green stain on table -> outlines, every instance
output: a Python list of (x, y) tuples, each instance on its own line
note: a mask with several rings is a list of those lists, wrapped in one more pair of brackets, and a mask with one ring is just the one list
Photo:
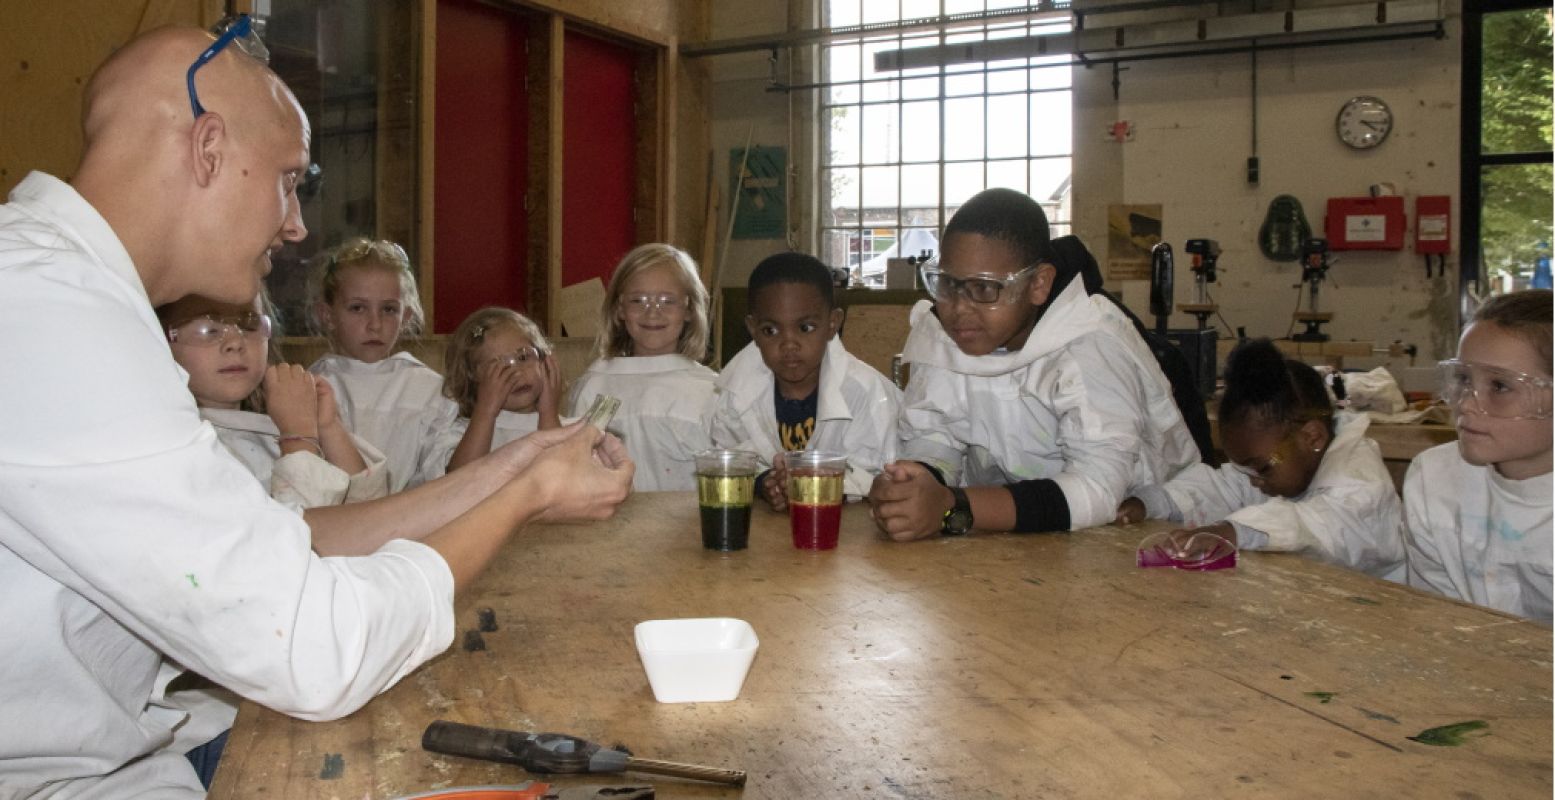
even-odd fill
[(1488, 723), (1482, 720), (1473, 720), (1426, 729), (1415, 736), (1406, 738), (1423, 744), (1435, 746), (1457, 746), (1462, 745), (1467, 734), (1488, 729)]
[(1320, 691), (1305, 692), (1307, 696), (1315, 698), (1322, 704), (1328, 704), (1336, 695), (1337, 693)]

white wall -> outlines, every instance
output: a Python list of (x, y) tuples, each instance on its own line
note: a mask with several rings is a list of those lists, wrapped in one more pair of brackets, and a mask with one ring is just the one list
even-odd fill
[[(1213, 238), (1223, 246), (1221, 284), (1212, 290), (1231, 326), (1245, 326), (1250, 335), (1283, 336), (1289, 328), (1300, 275), (1298, 264), (1268, 261), (1259, 253), (1256, 237), (1271, 199), (1283, 193), (1298, 197), (1315, 235), (1321, 236), (1327, 197), (1366, 195), (1371, 184), (1391, 182), (1404, 197), (1410, 232), (1403, 252), (1342, 251), (1321, 294), (1321, 310), (1337, 312), (1327, 329), (1334, 339), (1413, 343), (1420, 347), (1419, 364), (1452, 354), (1455, 339), (1456, 257), (1449, 257), (1449, 276), (1426, 279), (1423, 260), (1411, 251), (1414, 196), (1452, 195), (1455, 226), (1458, 215), (1459, 49), (1455, 19), (1445, 40), (1425, 39), (1260, 53), (1258, 59), (1258, 150), (1262, 175), (1256, 187), (1245, 181), (1245, 162), (1251, 151), (1251, 74), (1248, 54), (1130, 63), (1122, 74), (1118, 100), (1113, 100), (1110, 68), (1075, 69), (1075, 229), (1105, 264), (1106, 208), (1109, 203), (1161, 203), (1164, 236), (1178, 254), (1177, 301), (1191, 298), (1191, 279), (1182, 245), (1188, 238)], [(1333, 123), (1343, 101), (1364, 94), (1379, 96), (1393, 109), (1395, 120), (1390, 138), (1372, 151), (1355, 151), (1338, 142)], [(1134, 123), (1134, 140), (1118, 144), (1103, 134), (1118, 119)], [(1135, 311), (1146, 311), (1143, 283), (1123, 287)], [(1192, 316), (1176, 314), (1172, 326), (1192, 327)]]
[[(1178, 300), (1185, 300), (1191, 287), (1182, 245), (1189, 238), (1216, 238), (1224, 249), (1222, 282), (1215, 292), (1227, 320), (1254, 335), (1284, 336), (1289, 326), (1300, 268), (1263, 259), (1255, 239), (1270, 200), (1282, 193), (1299, 197), (1315, 235), (1321, 235), (1327, 197), (1366, 195), (1369, 185), (1391, 181), (1405, 197), (1410, 226), (1415, 195), (1451, 194), (1457, 226), (1459, 51), (1455, 18), (1445, 38), (1261, 53), (1259, 57), (1259, 153), (1263, 175), (1257, 187), (1244, 182), (1251, 123), (1249, 56), (1240, 55), (1130, 63), (1122, 74), (1120, 97), (1114, 102), (1109, 67), (1074, 70), (1075, 230), (1105, 263), (1107, 204), (1162, 203), (1165, 236), (1179, 253)], [(1419, 364), (1450, 355), (1456, 337), (1456, 256), (1449, 257), (1448, 276), (1425, 279), (1423, 261), (1408, 249), (1398, 252), (1341, 252), (1322, 295), (1323, 308), (1338, 315), (1327, 328), (1336, 339), (1413, 343), (1420, 347)], [(769, 93), (766, 52), (705, 58), (711, 80), (710, 127), (714, 179), (727, 195), (729, 149), (741, 147), (749, 130), (757, 145), (788, 145), (792, 173), (790, 219), (794, 247), (813, 247), (816, 128), (809, 112), (814, 92)], [(723, 0), (712, 4), (711, 36), (715, 40), (816, 26), (812, 0)], [(1395, 127), (1388, 141), (1372, 151), (1354, 152), (1337, 141), (1332, 124), (1342, 102), (1360, 93), (1381, 96), (1395, 112)], [(740, 286), (759, 258), (788, 248), (786, 240), (732, 242), (724, 284)], [(1103, 134), (1118, 119), (1134, 123), (1134, 141), (1119, 145)], [(1143, 314), (1144, 284), (1122, 286), (1126, 298)], [(800, 47), (793, 81), (812, 80)], [(729, 213), (726, 196), (717, 230), (720, 249)], [(780, 52), (780, 79), (789, 79), (789, 52)], [(1173, 327), (1192, 327), (1193, 318), (1176, 314)]]

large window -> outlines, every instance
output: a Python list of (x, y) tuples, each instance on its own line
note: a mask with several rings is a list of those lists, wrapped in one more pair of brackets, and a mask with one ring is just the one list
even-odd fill
[[(867, 286), (882, 284), (886, 259), (937, 250), (941, 226), (967, 198), (987, 187), (1009, 187), (1026, 193), (1044, 206), (1056, 236), (1070, 232), (1071, 123), (1070, 69), (1068, 56), (959, 63), (876, 72), (875, 55), (882, 52), (1067, 32), (1070, 18), (1061, 12), (1018, 14), (1027, 4), (994, 0), (827, 0), (825, 26), (834, 29), (858, 26), (858, 37), (833, 41), (821, 48), (825, 88), (819, 102), (824, 135), (820, 188), (822, 257), (833, 267), (846, 267)], [(890, 23), (938, 17), (953, 19), (935, 30), (888, 29)]]
[(1552, 119), (1552, 45), (1550, 5), (1531, 0), (1469, 0), (1464, 9), (1464, 117), (1463, 182), (1464, 217), (1462, 258), (1465, 288), (1480, 293), (1501, 293), (1535, 286), (1549, 288), (1552, 235)]

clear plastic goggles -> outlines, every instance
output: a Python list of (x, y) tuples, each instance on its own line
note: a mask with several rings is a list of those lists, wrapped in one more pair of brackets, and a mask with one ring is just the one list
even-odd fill
[(1450, 359), (1438, 363), (1438, 374), (1442, 400), (1459, 413), (1468, 413), (1464, 406), (1472, 397), (1474, 411), (1492, 417), (1510, 419), (1548, 419), (1552, 417), (1551, 396), (1552, 380), (1502, 368)]
[(628, 313), (645, 314), (653, 310), (666, 309), (684, 309), (687, 305), (687, 299), (683, 296), (675, 294), (657, 294), (635, 293), (621, 296), (620, 302)]
[(524, 346), (512, 352), (498, 355), (491, 358), (488, 363), (494, 363), (500, 368), (514, 366), (530, 366), (537, 365), (546, 355), (534, 346)]
[(1223, 537), (1208, 532), (1198, 532), (1186, 537), (1175, 536), (1167, 531), (1146, 536), (1137, 548), (1136, 563), (1140, 568), (1157, 567), (1168, 567), (1192, 571), (1210, 571), (1237, 567), (1238, 549)]
[(273, 324), (270, 316), (254, 312), (236, 316), (224, 316), (204, 315), (168, 328), (167, 333), (170, 342), (193, 346), (217, 346), (226, 341), (229, 335), (243, 338), (255, 343), (267, 341), (272, 337)]
[(1003, 298), (1009, 303), (1019, 296), (1013, 291), (1006, 295), (1008, 289), (1035, 271), (1037, 265), (1030, 265), (1012, 274), (1002, 276), (982, 274), (964, 278), (954, 277), (940, 267), (938, 261), (930, 261), (919, 266), (919, 276), (927, 292), (937, 301), (950, 302), (960, 295), (974, 303), (987, 304), (997, 303)]

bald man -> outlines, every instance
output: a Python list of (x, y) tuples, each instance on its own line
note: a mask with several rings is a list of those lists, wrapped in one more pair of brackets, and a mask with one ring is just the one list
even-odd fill
[(183, 713), (156, 704), (152, 680), (165, 657), (278, 711), (313, 720), (346, 715), (450, 644), (453, 635), (452, 596), (479, 573), (513, 532), (534, 519), (599, 519), (611, 515), (630, 489), (632, 467), (618, 441), (580, 426), (523, 439), (444, 479), (384, 500), (298, 513), (280, 504), (220, 445), (199, 414), (152, 309), (192, 293), (239, 305), (252, 301), (277, 247), (305, 236), (294, 189), (309, 160), (307, 120), (289, 90), (261, 64), (229, 46), (196, 73), (202, 115), (193, 115), (184, 75), (212, 39), (201, 31), (167, 29), (125, 45), (94, 77), (87, 90), (84, 156), (72, 184), (33, 172), (0, 208), (0, 490), (0, 621), (6, 652), (0, 660), (0, 797), (200, 797), (204, 791), (188, 759), (167, 747)]

